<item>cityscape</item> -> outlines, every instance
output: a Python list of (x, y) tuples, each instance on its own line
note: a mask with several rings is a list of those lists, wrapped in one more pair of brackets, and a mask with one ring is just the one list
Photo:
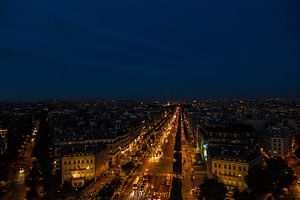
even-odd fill
[(273, 0), (269, 1), (255, 0), (107, 0), (0, 0), (0, 200), (300, 200), (300, 0)]
[(300, 136), (300, 101), (281, 99), (266, 99), (264, 100), (208, 100), (185, 102), (168, 102), (106, 101), (47, 101), (31, 103), (1, 103), (1, 130), (1, 199), (124, 199), (128, 200), (143, 199), (251, 199), (300, 199), (300, 150), (299, 146)]

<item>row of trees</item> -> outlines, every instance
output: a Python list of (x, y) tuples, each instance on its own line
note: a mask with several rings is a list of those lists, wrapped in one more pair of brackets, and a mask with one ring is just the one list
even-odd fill
[(183, 196), (182, 193), (182, 180), (180, 178), (176, 177), (174, 177), (172, 183), (171, 193), (170, 196), (170, 200), (180, 200), (184, 199), (181, 197)]
[(201, 193), (200, 194), (199, 200), (224, 200), (226, 196), (227, 190), (226, 186), (222, 183), (215, 179), (211, 179), (205, 178), (203, 182), (200, 186)]
[(127, 174), (125, 175), (129, 175), (130, 173), (134, 168), (134, 163), (131, 161), (121, 166), (122, 170)]
[(0, 167), (2, 168), (6, 168), (8, 167), (18, 159), (18, 150), (21, 149), (21, 146), (25, 140), (27, 135), (31, 134), (33, 126), (32, 121), (32, 116), (30, 115), (25, 117), (14, 119), (16, 118), (8, 118), (11, 120), (7, 122), (7, 131), (8, 147), (6, 151), (3, 155), (0, 156)]
[(39, 172), (39, 174), (33, 173), (32, 179), (39, 179), (39, 183), (47, 193), (45, 198), (56, 198), (55, 193), (56, 195), (56, 191), (55, 188), (57, 187), (56, 184), (55, 177), (52, 173), (53, 166), (53, 162), (50, 156), (50, 152), (49, 150), (51, 146), (51, 137), (49, 133), (49, 123), (47, 119), (47, 114), (46, 112), (42, 112), (38, 114), (36, 118), (39, 120), (39, 129), (36, 137), (35, 144), (33, 151), (33, 156), (36, 157), (36, 162), (33, 168), (32, 169), (33, 171), (36, 167), (37, 168)]
[(184, 115), (182, 114), (183, 121), (184, 123), (183, 122), (184, 126), (184, 134), (187, 141), (189, 140), (188, 132), (187, 125), (186, 126)]
[(173, 171), (173, 172), (177, 174), (181, 174), (182, 172), (182, 162), (181, 145), (181, 117), (179, 117), (178, 123), (178, 127), (176, 135), (174, 153)]
[(172, 200), (181, 200), (182, 198), (182, 181), (178, 176), (182, 171), (182, 163), (181, 144), (181, 117), (179, 116), (177, 133), (176, 134), (174, 151), (176, 152), (174, 154), (173, 171), (176, 175), (177, 176), (173, 178), (171, 191), (170, 198)]
[(115, 192), (116, 191), (117, 191), (121, 184), (121, 180), (120, 177), (116, 177), (113, 181), (102, 188), (98, 193), (98, 197), (99, 197), (104, 200), (110, 200), (113, 196)]

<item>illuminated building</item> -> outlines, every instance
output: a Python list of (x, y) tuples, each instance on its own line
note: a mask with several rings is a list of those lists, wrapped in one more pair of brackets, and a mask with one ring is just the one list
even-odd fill
[(241, 190), (247, 189), (247, 185), (244, 181), (244, 179), (248, 172), (249, 167), (255, 165), (259, 165), (261, 160), (261, 155), (257, 154), (250, 157), (248, 159), (244, 159), (238, 156), (238, 155), (234, 157), (232, 156), (220, 155), (211, 157), (211, 163), (212, 175), (217, 178), (226, 185), (229, 190), (231, 190), (237, 187), (240, 191)]
[(202, 127), (205, 134), (207, 138), (208, 144), (208, 159), (207, 163), (208, 169), (208, 175), (211, 177), (215, 177), (225, 184), (225, 185), (230, 192), (235, 188), (238, 188), (239, 190), (243, 190), (247, 188), (247, 186), (244, 181), (246, 175), (250, 166), (260, 164), (261, 159), (262, 157), (258, 149), (258, 141), (256, 133), (251, 125), (236, 123), (232, 124), (224, 124), (206, 125)]
[(277, 127), (268, 128), (265, 132), (262, 138), (262, 146), (265, 152), (271, 157), (279, 156), (283, 158), (286, 158), (291, 152), (292, 154), (292, 135), (288, 127), (279, 126), (275, 126)]
[(7, 130), (5, 129), (0, 128), (0, 155), (1, 155), (6, 151), (7, 147)]
[(80, 187), (84, 185), (86, 181), (88, 181), (98, 177), (105, 171), (109, 168), (109, 162), (107, 148), (103, 146), (99, 148), (84, 148), (76, 146), (78, 147), (71, 147), (74, 148), (70, 151), (67, 151), (62, 155), (61, 160), (62, 184), (66, 181), (70, 181), (73, 187)]

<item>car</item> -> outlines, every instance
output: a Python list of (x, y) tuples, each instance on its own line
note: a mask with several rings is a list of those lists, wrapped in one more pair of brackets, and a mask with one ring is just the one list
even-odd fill
[(19, 173), (24, 173), (24, 169), (25, 168), (21, 167), (20, 166)]

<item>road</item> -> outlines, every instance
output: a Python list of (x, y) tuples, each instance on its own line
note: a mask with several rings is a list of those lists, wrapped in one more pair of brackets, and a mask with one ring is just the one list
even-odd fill
[[(172, 120), (163, 127), (162, 133), (157, 143), (153, 145), (154, 147), (147, 158), (143, 162), (143, 163), (128, 180), (124, 185), (126, 186), (121, 189), (125, 192), (121, 199), (134, 200), (152, 198), (168, 199), (171, 185), (166, 185), (166, 179), (167, 175), (173, 173), (173, 157), (175, 141), (175, 135), (177, 130), (179, 110), (174, 115)], [(149, 170), (150, 179), (142, 184), (142, 180), (140, 186), (144, 185), (144, 190), (133, 190), (132, 186), (134, 181), (137, 177), (141, 177), (142, 174), (146, 172), (146, 170)], [(162, 152), (160, 156), (156, 157), (150, 156), (157, 152)]]
[(204, 170), (198, 167), (193, 165), (192, 161), (192, 157), (195, 156), (194, 153), (190, 147), (188, 142), (185, 137), (184, 132), (184, 125), (185, 121), (183, 120), (182, 119), (181, 130), (181, 134), (182, 154), (182, 158), (183, 164), (182, 162), (183, 167), (182, 168), (183, 178), (182, 191), (183, 195), (183, 199), (188, 200), (195, 200), (199, 198), (195, 195), (193, 195), (193, 186), (202, 183), (207, 173), (205, 169)]
[(24, 200), (26, 197), (26, 192), (30, 189), (25, 186), (25, 180), (26, 176), (30, 173), (32, 165), (32, 150), (33, 152), (35, 134), (38, 132), (34, 131), (39, 129), (36, 126), (36, 128), (31, 135), (29, 135), (26, 139), (26, 144), (24, 144), (22, 152), (21, 151), (18, 161), (13, 165), (15, 166), (13, 170), (12, 181), (12, 186), (9, 192), (4, 195), (1, 199), (4, 200)]

